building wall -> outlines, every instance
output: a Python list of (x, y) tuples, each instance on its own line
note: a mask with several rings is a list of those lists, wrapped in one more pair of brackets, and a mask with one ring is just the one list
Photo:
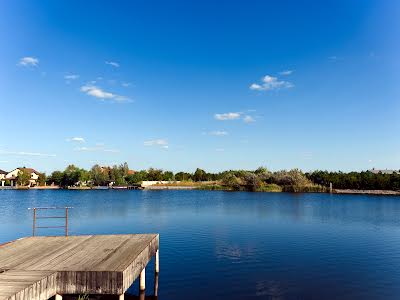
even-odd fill
[(142, 181), (142, 182), (141, 186), (144, 187), (151, 186), (159, 184), (167, 184), (176, 183), (180, 183), (180, 181)]
[(7, 179), (10, 178), (17, 177), (20, 170), (18, 169), (16, 169), (12, 171), (7, 174), (5, 178)]

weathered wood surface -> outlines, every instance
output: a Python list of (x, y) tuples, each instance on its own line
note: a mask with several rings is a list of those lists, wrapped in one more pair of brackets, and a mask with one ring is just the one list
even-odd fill
[(48, 299), (56, 293), (56, 273), (53, 271), (30, 271), (11, 270), (0, 273), (0, 300), (7, 299), (17, 300), (44, 299)]
[[(95, 235), (60, 237), (33, 237), (25, 238), (0, 246), (0, 270), (8, 270), (0, 274), (0, 300), (7, 299), (17, 300), (48, 299), (46, 291), (41, 292), (44, 297), (31, 296), (17, 297), (16, 293), (27, 288), (31, 289), (38, 281), (43, 280), (49, 276), (55, 281), (55, 291), (52, 286), (47, 289), (61, 294), (78, 294), (82, 293), (99, 294), (121, 294), (125, 292), (138, 276), (158, 249), (159, 245), (159, 234), (136, 234), (134, 235)], [(20, 273), (13, 286), (19, 291), (13, 290), (9, 287), (11, 272), (26, 272), (26, 278)], [(40, 278), (32, 277), (34, 273)], [(39, 282), (41, 290), (44, 285)], [(39, 272), (44, 272), (41, 278)]]

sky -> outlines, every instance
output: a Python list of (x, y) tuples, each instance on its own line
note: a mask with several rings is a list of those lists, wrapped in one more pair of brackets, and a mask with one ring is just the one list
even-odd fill
[(298, 168), (307, 171), (319, 169), (332, 170), (400, 169), (400, 2), (392, 0), (281, 1), (24, 1), (0, 1), (0, 169), (9, 170), (21, 166), (31, 167), (48, 173), (72, 164), (88, 169), (95, 164), (110, 165), (128, 162), (131, 169), (137, 170), (152, 167), (176, 171), (194, 171), (198, 166), (211, 172), (229, 169), (254, 169), (262, 165), (272, 170)]

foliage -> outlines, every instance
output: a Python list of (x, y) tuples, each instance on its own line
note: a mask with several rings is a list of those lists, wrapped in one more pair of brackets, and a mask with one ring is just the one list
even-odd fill
[(46, 181), (46, 174), (44, 173), (39, 173), (38, 182), (40, 186), (41, 186), (45, 185)]
[(315, 192), (327, 192), (331, 181), (334, 188), (340, 189), (391, 190), (400, 190), (400, 172), (391, 174), (373, 173), (369, 171), (344, 173), (340, 172), (316, 171), (304, 174), (300, 169), (284, 170), (273, 172), (262, 166), (253, 171), (239, 170), (230, 170), (217, 173), (209, 173), (202, 169), (198, 168), (192, 173), (180, 171), (176, 173), (154, 168), (134, 172), (129, 170), (128, 163), (104, 167), (95, 164), (89, 171), (70, 165), (63, 171), (54, 171), (46, 180), (48, 184), (53, 183), (64, 187), (84, 184), (89, 185), (98, 185), (103, 186), (112, 183), (116, 185), (132, 185), (139, 184), (143, 181), (170, 181), (177, 185), (198, 185), (202, 189), (261, 191)]
[(63, 172), (59, 171), (54, 171), (47, 179), (47, 184), (53, 184), (61, 186), (64, 175)]
[(395, 172), (391, 174), (375, 173), (369, 171), (344, 173), (342, 172), (314, 171), (314, 172), (305, 175), (315, 183), (321, 185), (328, 187), (330, 182), (331, 184), (332, 182), (333, 188), (340, 189), (349, 189), (372, 190), (400, 190), (400, 172)]
[(18, 185), (23, 186), (25, 186), (29, 184), (29, 180), (31, 176), (31, 175), (25, 168), (21, 168), (18, 173), (17, 180)]
[(238, 177), (231, 173), (227, 173), (222, 179), (222, 184), (230, 189), (235, 190), (240, 190), (241, 188), (242, 183), (240, 179)]

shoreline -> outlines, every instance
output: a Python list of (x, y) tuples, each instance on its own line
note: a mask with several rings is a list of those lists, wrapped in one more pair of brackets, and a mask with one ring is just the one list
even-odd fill
[(333, 192), (333, 193), (338, 194), (351, 194), (370, 195), (387, 195), (400, 196), (400, 191), (386, 190), (366, 190), (346, 189), (335, 189)]
[[(58, 186), (53, 186), (25, 187), (21, 187), (17, 188), (8, 186), (2, 187), (0, 185), (0, 190), (18, 190), (22, 191), (33, 190), (73, 190), (78, 191), (119, 190), (121, 191), (132, 190), (132, 187), (126, 186), (107, 187), (103, 186), (89, 187), (76, 187), (62, 188)], [(204, 188), (204, 186), (194, 185), (190, 186), (186, 185), (178, 186), (180, 185), (152, 185), (154, 186), (138, 187), (134, 190), (196, 190), (219, 191), (224, 191), (235, 192), (235, 190), (225, 189), (220, 189)], [(348, 194), (361, 195), (372, 195), (395, 196), (400, 196), (400, 191), (386, 190), (368, 190), (346, 189), (333, 189), (332, 194), (340, 194), (344, 195)], [(293, 193), (325, 193), (329, 194), (329, 191), (325, 192), (315, 191), (303, 191), (299, 192), (290, 192)], [(287, 191), (257, 191), (255, 192), (268, 193), (272, 193), (289, 192)]]

